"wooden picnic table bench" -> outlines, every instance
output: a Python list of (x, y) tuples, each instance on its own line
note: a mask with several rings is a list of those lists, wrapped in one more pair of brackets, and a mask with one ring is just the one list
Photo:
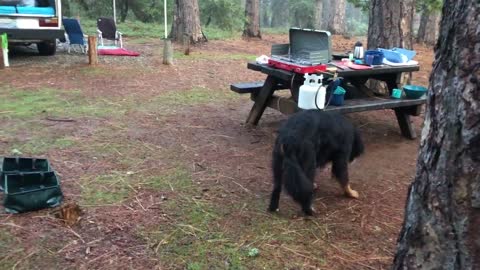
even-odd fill
[[(367, 70), (356, 70), (344, 68), (337, 70), (338, 76), (344, 78), (343, 86), (347, 83), (354, 87), (347, 89), (347, 95), (343, 106), (327, 106), (324, 111), (335, 111), (341, 113), (349, 113), (373, 110), (393, 109), (395, 113), (402, 135), (407, 138), (412, 139), (416, 138), (416, 133), (411, 121), (410, 116), (419, 116), (421, 112), (421, 107), (426, 101), (425, 97), (417, 99), (394, 99), (389, 96), (377, 96), (365, 85), (368, 79), (374, 79), (385, 82), (390, 92), (395, 88), (400, 88), (401, 77), (403, 73), (418, 71), (420, 67), (417, 65), (413, 66), (390, 67), (390, 66), (377, 67)], [(297, 105), (299, 89), (304, 80), (303, 75), (279, 69), (262, 64), (252, 63), (248, 63), (247, 67), (252, 70), (261, 72), (267, 75), (265, 81), (244, 83), (236, 83), (231, 85), (231, 90), (240, 94), (250, 94), (251, 98), (254, 103), (246, 121), (250, 125), (257, 125), (267, 106), (279, 111), (284, 114), (291, 114), (301, 110)], [(283, 89), (290, 90), (290, 97), (276, 95), (275, 91)]]

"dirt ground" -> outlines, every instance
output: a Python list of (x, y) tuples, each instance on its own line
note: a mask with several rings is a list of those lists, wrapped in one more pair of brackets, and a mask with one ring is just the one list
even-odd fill
[[(362, 269), (387, 269), (391, 263), (397, 235), (401, 225), (407, 188), (414, 175), (419, 140), (408, 140), (401, 137), (393, 112), (389, 110), (350, 114), (349, 118), (359, 127), (366, 143), (366, 154), (352, 166), (350, 171), (352, 187), (360, 192), (360, 200), (344, 198), (336, 183), (330, 180), (328, 171), (318, 172), (319, 189), (314, 204), (318, 214), (312, 218), (303, 218), (297, 205), (283, 194), (279, 214), (266, 213), (271, 186), (270, 155), (276, 130), (287, 117), (268, 108), (257, 128), (249, 128), (243, 125), (252, 104), (248, 97), (230, 93), (229, 83), (262, 80), (265, 76), (246, 69), (247, 62), (262, 54), (268, 54), (271, 44), (288, 41), (286, 36), (268, 35), (262, 40), (241, 40), (212, 41), (192, 49), (191, 55), (185, 56), (177, 44), (174, 66), (162, 66), (162, 43), (154, 40), (126, 40), (126, 47), (141, 53), (140, 57), (101, 57), (99, 67), (88, 67), (87, 57), (78, 53), (68, 54), (63, 51), (52, 57), (40, 57), (26, 50), (17, 51), (11, 58), (11, 68), (0, 71), (0, 155), (8, 156), (19, 150), (24, 156), (47, 157), (59, 175), (66, 202), (78, 204), (82, 210), (81, 220), (70, 227), (55, 217), (56, 208), (17, 215), (5, 214), (0, 205), (0, 269)], [(417, 59), (421, 64), (421, 71), (414, 73), (414, 84), (427, 85), (433, 57), (433, 48), (416, 45)], [(333, 36), (334, 51), (351, 49), (356, 40)], [(419, 134), (423, 118), (415, 117), (415, 125)]]

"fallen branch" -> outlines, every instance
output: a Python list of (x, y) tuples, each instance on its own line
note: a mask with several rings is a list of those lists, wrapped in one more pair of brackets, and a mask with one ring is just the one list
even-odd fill
[(76, 122), (76, 120), (74, 119), (62, 118), (58, 118), (46, 117), (45, 119), (49, 121), (62, 122)]

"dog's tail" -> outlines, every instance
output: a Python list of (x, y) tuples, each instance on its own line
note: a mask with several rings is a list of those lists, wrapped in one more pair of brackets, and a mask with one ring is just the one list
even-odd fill
[(314, 186), (312, 180), (308, 179), (305, 173), (301, 167), (296, 155), (294, 151), (288, 151), (294, 149), (288, 149), (289, 145), (282, 145), (284, 149), (283, 172), (283, 176), (285, 188), (288, 194), (296, 201), (302, 204), (311, 203), (307, 201), (310, 200), (314, 190)]

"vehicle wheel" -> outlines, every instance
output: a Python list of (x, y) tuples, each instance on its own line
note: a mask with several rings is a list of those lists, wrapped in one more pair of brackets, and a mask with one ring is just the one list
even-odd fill
[(40, 54), (40, 55), (47, 56), (54, 55), (56, 51), (56, 44), (55, 40), (51, 41), (46, 41), (38, 43), (37, 44), (37, 48)]

